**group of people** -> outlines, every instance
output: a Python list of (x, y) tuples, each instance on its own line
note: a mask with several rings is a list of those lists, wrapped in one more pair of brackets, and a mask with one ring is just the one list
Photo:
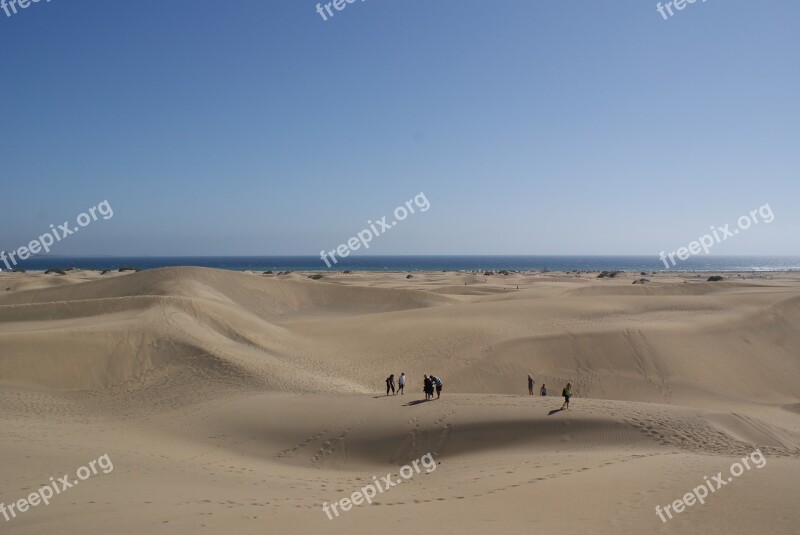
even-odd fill
[(423, 389), (425, 396), (426, 401), (433, 399), (434, 387), (437, 395), (436, 399), (440, 399), (443, 384), (440, 378), (434, 375), (424, 375), (424, 384)]
[[(443, 387), (442, 379), (432, 374), (430, 375), (424, 375), (424, 381), (423, 390), (426, 401), (433, 399), (434, 391), (436, 392), (436, 399), (440, 398)], [(397, 390), (395, 387), (395, 375), (391, 374), (386, 380), (387, 396), (391, 393), (393, 395), (399, 394), (404, 396), (404, 389), (406, 382), (406, 375), (402, 371), (397, 382)], [(572, 390), (571, 383), (568, 382), (562, 392), (562, 396), (565, 400), (560, 410), (569, 409), (570, 398), (572, 397)], [(534, 395), (534, 386), (535, 382), (532, 376), (528, 373), (528, 389), (530, 397)], [(548, 395), (546, 384), (542, 384), (540, 391), (540, 395), (544, 397)]]
[[(565, 400), (560, 410), (569, 409), (569, 403), (572, 396), (572, 391), (571, 382), (568, 382), (565, 387), (562, 391), (562, 396)], [(534, 384), (535, 382), (532, 376), (528, 373), (528, 387), (529, 395), (532, 396), (534, 395)], [(546, 384), (543, 383), (540, 392), (540, 396), (548, 396), (547, 391)]]
[[(532, 376), (528, 373), (528, 385), (529, 395), (534, 396), (534, 384), (535, 382)], [(547, 391), (546, 384), (543, 384), (540, 390), (540, 396), (547, 396)]]
[[(392, 374), (386, 379), (387, 393), (387, 397), (391, 391), (392, 395), (396, 395), (395, 386), (394, 374)], [(400, 376), (398, 379), (398, 384), (397, 393), (403, 395), (406, 381), (406, 377), (404, 372), (401, 372)]]
[[(436, 399), (440, 398), (443, 387), (442, 379), (432, 374), (429, 376), (424, 374), (424, 382), (423, 391), (425, 395), (425, 400), (431, 400), (435, 391), (437, 396)], [(401, 372), (397, 382), (397, 391), (395, 388), (395, 375), (392, 374), (386, 379), (387, 397), (390, 393), (394, 395), (398, 394), (403, 395), (406, 382), (406, 376), (404, 372)]]

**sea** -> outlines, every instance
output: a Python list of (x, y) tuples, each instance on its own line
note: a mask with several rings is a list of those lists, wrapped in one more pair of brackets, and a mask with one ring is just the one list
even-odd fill
[[(179, 266), (197, 266), (240, 271), (360, 271), (414, 272), (425, 271), (461, 271), (465, 272), (491, 270), (536, 271), (591, 271), (614, 270), (633, 272), (693, 271), (702, 272), (771, 272), (800, 271), (800, 256), (693, 256), (668, 269), (657, 256), (480, 256), (471, 255), (451, 256), (348, 256), (329, 268), (318, 256), (200, 256), (190, 257), (146, 256), (124, 257), (86, 256), (46, 256), (38, 255), (12, 266), (29, 271), (44, 271), (50, 269), (75, 269), (116, 270), (126, 266), (142, 270)], [(0, 268), (7, 272), (6, 265), (0, 261)]]

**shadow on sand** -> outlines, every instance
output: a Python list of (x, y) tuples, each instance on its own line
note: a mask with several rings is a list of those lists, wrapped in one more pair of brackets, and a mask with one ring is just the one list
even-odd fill
[(562, 408), (558, 408), (560, 409), (555, 409), (550, 411), (548, 414), (548, 416), (558, 413), (564, 410), (566, 410)]
[(404, 406), (410, 406), (419, 405), (417, 404), (425, 403), (430, 400), (426, 400), (422, 399), (424, 400), (417, 400), (411, 401), (403, 405)]

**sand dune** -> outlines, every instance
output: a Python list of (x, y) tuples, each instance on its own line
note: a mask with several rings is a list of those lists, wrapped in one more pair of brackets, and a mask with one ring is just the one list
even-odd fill
[[(609, 280), (590, 274), (530, 274), (490, 275), (450, 273), (330, 273), (317, 282), (299, 273), (278, 276), (194, 268), (173, 268), (134, 273), (0, 274), (0, 370), (2, 502), (23, 498), (51, 476), (61, 475), (106, 452), (116, 462), (113, 473), (89, 480), (48, 506), (31, 509), (3, 525), (16, 533), (66, 532), (253, 533), (276, 529), (290, 533), (360, 533), (372, 530), (437, 532), (446, 516), (448, 533), (554, 531), (565, 533), (757, 533), (769, 517), (769, 533), (792, 533), (800, 523), (795, 482), (800, 471), (800, 281), (794, 273), (759, 280), (743, 276), (712, 284), (693, 274), (649, 276), (651, 283), (633, 286), (633, 274)], [(664, 525), (654, 514), (655, 504), (667, 504), (758, 447), (769, 464), (742, 477), (703, 507), (695, 507)], [(381, 496), (375, 505), (358, 507), (331, 521), (321, 512), (322, 503), (335, 501), (430, 451), (439, 462), (435, 471), (418, 475)], [(423, 373), (435, 373), (446, 381), (443, 400), (419, 404)], [(404, 370), (410, 378), (406, 396), (384, 397), (384, 377)], [(550, 387), (550, 397), (527, 397), (525, 381), (528, 372)], [(576, 385), (572, 411), (560, 411), (560, 391), (567, 380)]]

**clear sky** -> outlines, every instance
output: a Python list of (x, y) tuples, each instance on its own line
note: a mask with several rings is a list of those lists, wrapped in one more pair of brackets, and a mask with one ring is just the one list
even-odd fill
[(332, 248), (422, 191), (430, 202), (430, 210), (413, 215), (373, 242), (370, 254), (654, 254), (680, 246), (769, 202), (775, 218), (715, 247), (714, 254), (800, 254), (800, 3), (795, 0), (698, 0), (664, 21), (651, 0), (377, 0), (355, 1), (324, 21), (312, 0), (43, 0), (8, 16), (0, 10), (0, 198), (0, 249), (13, 250), (106, 199), (114, 210), (112, 219), (96, 221), (53, 248), (55, 254), (128, 255), (315, 255)]

